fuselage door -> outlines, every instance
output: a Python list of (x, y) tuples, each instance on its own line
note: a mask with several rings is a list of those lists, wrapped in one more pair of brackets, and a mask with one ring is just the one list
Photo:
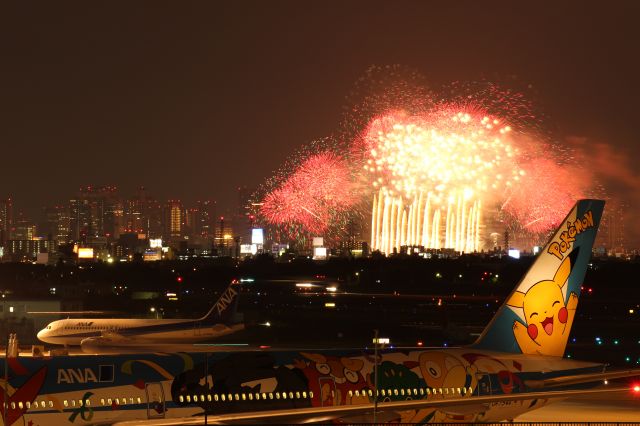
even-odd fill
[(477, 379), (478, 377), (478, 383), (476, 395), (481, 396), (491, 395), (491, 384), (490, 375), (488, 374), (478, 374)]
[(165, 401), (163, 388), (161, 383), (157, 382), (151, 383), (145, 383), (145, 390), (147, 401), (147, 415), (148, 419), (165, 418)]
[(331, 406), (338, 405), (336, 402), (337, 398), (336, 393), (336, 388), (335, 379), (332, 377), (319, 377), (321, 406)]

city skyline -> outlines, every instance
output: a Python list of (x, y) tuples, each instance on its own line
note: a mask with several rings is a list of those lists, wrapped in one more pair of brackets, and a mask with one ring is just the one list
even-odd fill
[[(8, 9), (9, 23), (1, 28), (6, 66), (0, 71), (3, 93), (0, 121), (5, 149), (0, 190), (31, 216), (76, 190), (80, 181), (115, 185), (124, 193), (132, 193), (140, 184), (153, 189), (158, 199), (179, 198), (190, 204), (199, 199), (215, 199), (222, 208), (234, 209), (237, 186), (256, 187), (273, 175), (300, 146), (328, 135), (339, 134), (357, 82), (371, 65), (399, 64), (422, 75), (430, 86), (436, 89), (454, 82), (491, 81), (522, 86), (546, 117), (544, 130), (565, 147), (566, 155), (594, 170), (607, 197), (633, 208), (640, 208), (640, 172), (632, 160), (640, 155), (634, 113), (640, 89), (636, 83), (639, 66), (634, 50), (639, 30), (634, 21), (639, 5), (624, 2), (609, 7), (581, 2), (558, 5), (517, 5), (497, 1), (490, 7), (471, 3), (459, 5), (403, 2), (404, 8), (388, 8), (386, 2), (358, 2), (305, 5), (283, 1), (265, 5), (258, 2), (191, 6), (185, 5), (87, 5), (15, 4)], [(626, 231), (637, 247), (640, 229), (630, 223)]]

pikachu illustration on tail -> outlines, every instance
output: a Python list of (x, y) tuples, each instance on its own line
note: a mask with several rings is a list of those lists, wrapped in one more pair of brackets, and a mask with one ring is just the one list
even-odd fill
[(604, 200), (579, 200), (538, 256), (516, 288), (506, 299), (504, 304), (476, 342), (472, 346), (481, 349), (536, 355), (554, 356), (559, 357), (563, 356), (576, 312), (582, 284), (590, 258), (593, 245), (604, 207)]

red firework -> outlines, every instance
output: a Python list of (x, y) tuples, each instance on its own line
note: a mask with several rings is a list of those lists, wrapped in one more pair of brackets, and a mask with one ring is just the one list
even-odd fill
[(357, 200), (351, 178), (351, 171), (344, 159), (331, 152), (322, 152), (311, 157), (304, 161), (293, 174), (277, 188), (266, 196), (261, 207), (261, 213), (267, 222), (274, 225), (282, 225), (286, 227), (301, 226), (308, 232), (320, 235), (331, 226), (337, 215), (345, 212), (355, 204)]

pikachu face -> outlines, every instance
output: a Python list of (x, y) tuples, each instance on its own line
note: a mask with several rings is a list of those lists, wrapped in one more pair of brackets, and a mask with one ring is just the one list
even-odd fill
[(517, 342), (524, 353), (534, 353), (561, 356), (564, 349), (577, 304), (577, 296), (574, 292), (570, 294), (568, 302), (566, 304), (562, 289), (566, 285), (571, 269), (570, 257), (566, 257), (559, 267), (553, 279), (538, 282), (525, 293), (516, 291), (506, 303), (510, 306), (523, 309), (526, 323), (526, 330), (518, 320), (514, 324), (514, 332)]

